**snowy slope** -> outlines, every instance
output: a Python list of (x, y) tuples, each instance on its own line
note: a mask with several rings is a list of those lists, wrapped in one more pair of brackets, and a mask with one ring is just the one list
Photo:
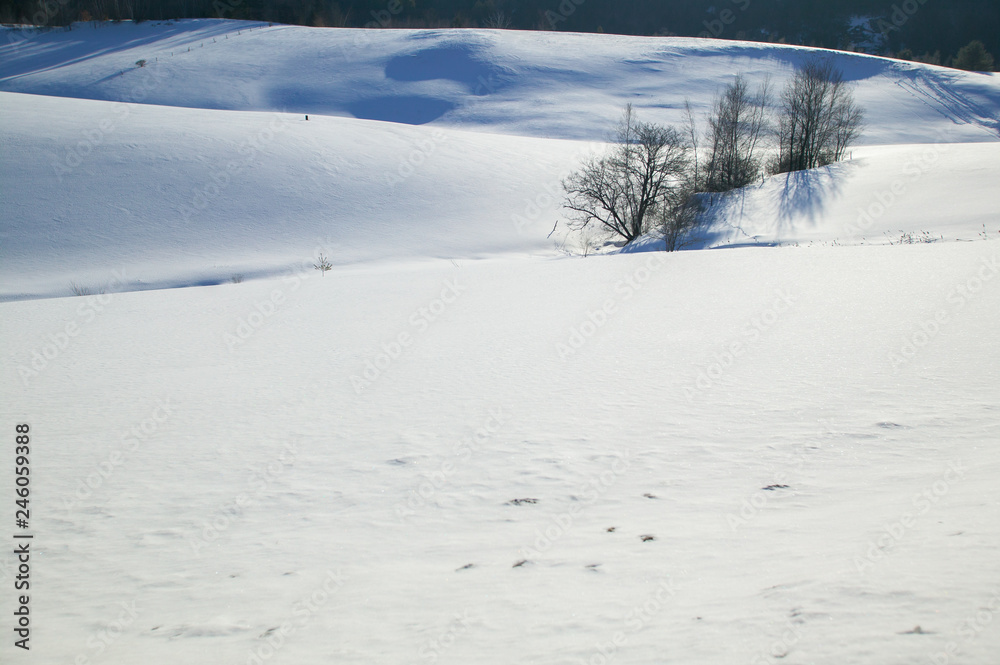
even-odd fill
[(852, 160), (809, 172), (770, 177), (760, 184), (714, 198), (708, 213), (711, 223), (701, 243), (712, 248), (748, 244), (770, 244), (820, 242), (848, 244), (949, 241), (981, 238), (983, 233), (996, 238), (1000, 232), (1000, 143), (870, 146), (854, 150)]
[[(482, 30), (433, 31), (321, 29), (212, 20), (92, 26), (79, 23), (72, 31), (24, 32), (3, 28), (0, 42), (0, 90), (81, 98), (229, 110), (261, 110), (345, 116), (417, 124), (434, 122), (523, 135), (593, 140), (603, 139), (628, 100), (652, 122), (680, 123), (685, 98), (699, 111), (707, 110), (728, 75), (743, 72), (754, 81), (770, 75), (779, 87), (813, 50), (797, 47), (711, 40)], [(1000, 78), (854, 54), (826, 52), (858, 87), (858, 99), (869, 111), (869, 128), (864, 140), (872, 144), (984, 141), (1000, 139)], [(144, 69), (134, 66), (140, 58), (149, 62)]]
[[(1000, 521), (996, 313), (1000, 307), (999, 241), (912, 246), (782, 248), (615, 256), (551, 261), (505, 259), (410, 267), (367, 265), (236, 285), (5, 303), (0, 328), (6, 349), (0, 386), (0, 423), (30, 422), (35, 442), (36, 636), (30, 656), (2, 644), (3, 662), (202, 663), (355, 663), (597, 663), (603, 651), (622, 664), (813, 663), (817, 665), (919, 663), (955, 644), (950, 664), (983, 665), (999, 651)], [(78, 332), (36, 371), (32, 353), (45, 354), (71, 322)], [(0, 481), (5, 497), (13, 491), (9, 472)]]
[[(342, 118), (268, 113), (210, 111), (4, 93), (3, 158), (0, 162), (0, 182), (4, 183), (4, 213), (0, 226), (0, 296), (69, 295), (71, 282), (96, 289), (116, 280), (129, 289), (225, 282), (238, 273), (250, 278), (281, 273), (325, 253), (336, 264), (392, 259), (465, 258), (516, 253), (551, 254), (559, 247), (576, 252), (578, 238), (569, 233), (561, 203), (560, 178), (600, 146), (580, 142), (511, 136)], [(718, 201), (704, 246), (808, 242), (883, 242), (927, 230), (948, 240), (976, 238), (985, 225), (991, 235), (1000, 230), (996, 195), (1000, 181), (1000, 142), (861, 148), (852, 161), (805, 175), (775, 178)], [(936, 202), (952, 198), (957, 201), (941, 216)]]
[[(603, 140), (625, 102), (634, 102), (645, 119), (676, 122), (684, 98), (703, 111), (730, 74), (739, 71), (780, 84), (810, 49), (706, 40), (483, 31), (355, 31), (266, 26), (227, 21), (184, 21), (166, 24), (77, 25), (72, 31), (31, 32), (4, 28), (7, 43), (0, 50), (0, 96), (4, 213), (0, 221), (0, 298), (66, 295), (73, 284), (96, 290), (109, 284), (128, 289), (219, 283), (239, 274), (249, 278), (286, 271), (323, 252), (338, 264), (394, 258), (454, 258), (573, 250), (579, 239), (569, 234), (560, 205), (560, 179), (600, 146), (582, 140)], [(849, 54), (835, 54), (868, 111), (867, 146), (853, 152), (853, 161), (803, 176), (773, 179), (716, 203), (715, 224), (701, 246), (811, 242), (860, 243), (925, 232), (949, 241), (997, 231), (999, 80), (991, 77)], [(932, 212), (943, 195), (963, 202), (945, 218)]]
[[(589, 145), (575, 142), (505, 136), (350, 119), (267, 113), (210, 111), (5, 94), (4, 158), (0, 163), (4, 192), (1, 281), (4, 295), (23, 293), (66, 294), (70, 282), (99, 286), (111, 280), (113, 270), (130, 274), (129, 288), (224, 282), (237, 272), (252, 277), (285, 271), (323, 251), (335, 264), (399, 258), (449, 258), (551, 250), (552, 242), (546, 238), (558, 217), (559, 177), (581, 160)], [(58, 257), (58, 266), (38, 261), (38, 256)]]

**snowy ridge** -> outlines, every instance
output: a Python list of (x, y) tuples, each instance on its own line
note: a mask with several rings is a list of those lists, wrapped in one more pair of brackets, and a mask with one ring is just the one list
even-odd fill
[[(752, 79), (771, 76), (779, 87), (798, 64), (815, 53), (803, 47), (681, 38), (657, 38), (483, 30), (420, 31), (331, 29), (257, 25), (234, 21), (188, 20), (159, 24), (77, 25), (73, 30), (24, 35), (7, 27), (0, 32), (0, 90), (111, 101), (140, 101), (151, 104), (197, 108), (323, 114), (417, 124), (440, 122), (479, 130), (570, 139), (602, 140), (616, 120), (623, 101), (630, 101), (652, 122), (679, 123), (685, 98), (699, 111), (706, 110), (727, 75), (743, 72)], [(969, 73), (863, 55), (826, 51), (858, 86), (858, 99), (870, 112), (865, 142), (872, 144), (999, 140), (1000, 77)], [(134, 65), (139, 59), (147, 60), (146, 72)]]

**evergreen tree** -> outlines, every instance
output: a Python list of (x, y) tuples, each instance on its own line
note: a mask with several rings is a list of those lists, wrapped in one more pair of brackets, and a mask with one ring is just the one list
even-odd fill
[(994, 65), (994, 58), (986, 49), (984, 44), (978, 40), (973, 40), (959, 51), (952, 64), (955, 68), (969, 71), (986, 72), (993, 71)]

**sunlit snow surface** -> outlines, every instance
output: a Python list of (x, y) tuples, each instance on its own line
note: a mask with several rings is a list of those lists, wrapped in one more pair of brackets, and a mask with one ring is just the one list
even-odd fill
[[(678, 122), (685, 97), (703, 111), (735, 70), (783, 81), (807, 50), (730, 42), (486, 31), (343, 31), (195, 21), (51, 31), (0, 47), (0, 296), (0, 418), (10, 444), (0, 489), (12, 502), (14, 424), (32, 425), (32, 651), (12, 647), (14, 557), (0, 559), (3, 663), (592, 663), (987, 664), (1000, 652), (1000, 346), (999, 79), (840, 53), (870, 115), (868, 137), (847, 162), (807, 174), (771, 178), (716, 203), (703, 251), (581, 255), (559, 207), (559, 178), (597, 149), (625, 101), (650, 120)], [(335, 264), (325, 275), (310, 267), (321, 251)], [(136, 105), (136, 81), (157, 81)]]

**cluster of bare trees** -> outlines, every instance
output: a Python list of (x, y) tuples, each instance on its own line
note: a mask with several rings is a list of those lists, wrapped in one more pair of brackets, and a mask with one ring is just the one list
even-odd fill
[[(627, 106), (613, 140), (613, 148), (607, 156), (591, 159), (562, 183), (567, 195), (565, 206), (573, 213), (577, 229), (595, 225), (628, 243), (655, 229), (662, 233), (667, 251), (675, 251), (692, 239), (692, 232), (701, 224), (705, 194), (729, 191), (747, 186), (767, 172), (778, 173), (811, 169), (843, 159), (846, 148), (861, 135), (864, 116), (841, 72), (828, 60), (811, 60), (799, 68), (775, 103), (768, 79), (755, 88), (740, 74), (715, 99), (704, 135), (707, 154), (703, 160), (700, 154), (701, 137), (689, 104), (685, 131), (638, 121), (631, 105)], [(777, 109), (777, 121), (772, 120), (772, 110)]]
[(843, 80), (843, 74), (830, 61), (812, 60), (802, 66), (782, 94), (780, 119), (778, 128), (779, 154), (776, 172), (799, 171), (826, 165), (841, 160), (847, 149), (860, 135), (863, 128), (864, 110), (855, 102), (852, 88)]
[(708, 145), (710, 158), (706, 167), (703, 186), (705, 192), (722, 192), (743, 187), (756, 180), (762, 170), (761, 147), (768, 125), (767, 112), (771, 102), (769, 81), (765, 80), (756, 90), (752, 90), (749, 84), (742, 75), (737, 75), (735, 79), (716, 100), (708, 122)]

